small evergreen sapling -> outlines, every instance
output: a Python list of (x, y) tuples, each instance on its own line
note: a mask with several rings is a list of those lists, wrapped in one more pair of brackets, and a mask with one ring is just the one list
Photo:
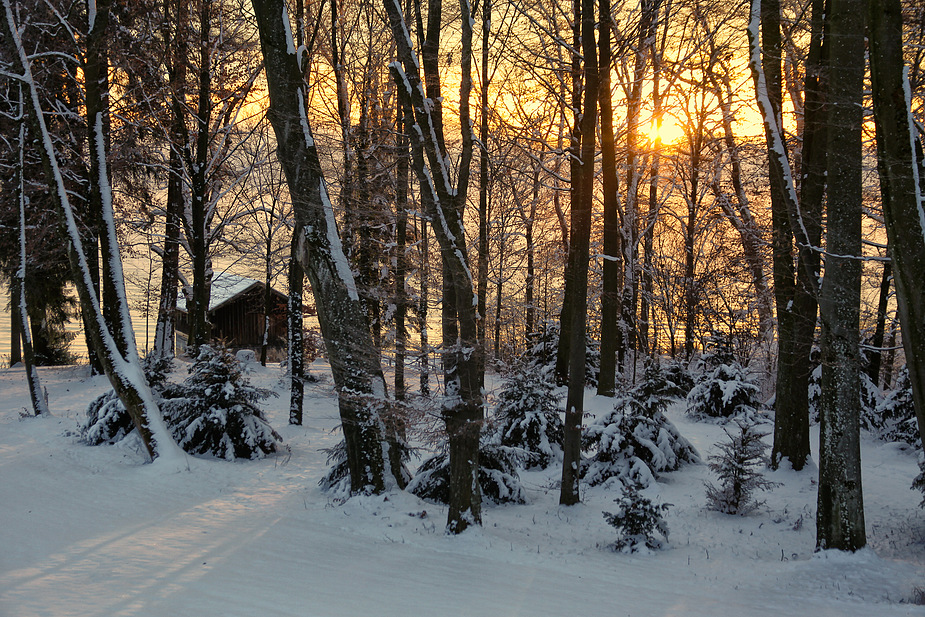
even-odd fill
[(894, 388), (884, 399), (877, 408), (877, 415), (879, 422), (879, 428), (878, 432), (881, 439), (892, 442), (900, 441), (919, 447), (921, 442), (907, 366), (903, 365), (900, 369)]
[[(622, 496), (614, 500), (618, 505), (616, 512), (602, 512), (606, 522), (617, 530), (619, 537), (611, 546), (616, 550), (628, 553), (640, 552), (646, 549), (656, 550), (662, 548), (667, 541), (669, 530), (662, 514), (667, 512), (671, 504), (656, 504), (642, 495), (634, 485), (625, 485), (622, 490)], [(658, 539), (657, 534), (663, 537)]]
[[(861, 428), (880, 436), (885, 425), (884, 420), (881, 416), (882, 394), (879, 389), (865, 372), (860, 371), (860, 422)], [(815, 367), (810, 377), (808, 388), (808, 399), (810, 422), (819, 423), (819, 405), (821, 397), (821, 387), (822, 365)]]
[(618, 478), (625, 483), (647, 486), (657, 478), (659, 473), (677, 470), (683, 462), (700, 462), (699, 454), (663, 413), (673, 397), (663, 394), (659, 380), (645, 380), (625, 395), (617, 399), (614, 410), (598, 418), (586, 427), (582, 439), (582, 450), (593, 452), (592, 456), (582, 462), (581, 477), (592, 486), (601, 484), (612, 478)]
[(732, 433), (727, 427), (723, 429), (730, 441), (715, 444), (720, 450), (720, 454), (709, 456), (709, 468), (718, 475), (720, 486), (705, 482), (708, 508), (723, 513), (745, 515), (753, 511), (764, 503), (754, 500), (753, 493), (757, 490), (769, 490), (777, 484), (766, 480), (757, 469), (766, 464), (766, 454), (768, 447), (762, 440), (769, 433), (762, 433), (754, 425), (737, 421), (738, 433)]
[[(479, 450), (479, 467), (478, 480), (482, 497), (496, 504), (509, 503), (526, 504), (525, 492), (521, 484), (516, 467), (516, 453), (513, 449), (488, 443), (483, 440)], [(445, 504), (449, 503), (449, 491), (450, 469), (448, 448), (445, 443), (440, 452), (422, 463), (405, 490), (421, 498)]]
[(525, 365), (509, 374), (505, 379), (496, 413), (497, 423), (492, 432), (491, 441), (499, 445), (519, 451), (519, 457), (526, 468), (546, 468), (555, 460), (560, 457), (564, 431), (558, 405), (559, 400), (550, 367)]
[(176, 397), (163, 400), (161, 407), (173, 437), (184, 450), (191, 454), (231, 460), (238, 458), (251, 459), (261, 458), (279, 449), (282, 438), (268, 423), (257, 403), (275, 393), (251, 386), (232, 353), (224, 347), (204, 345), (190, 369), (190, 375), (176, 392)]
[(720, 364), (689, 392), (687, 399), (687, 415), (699, 419), (726, 419), (736, 417), (743, 417), (749, 421), (755, 421), (760, 403), (759, 399), (760, 389), (752, 380), (746, 369), (734, 361), (730, 364)]
[(918, 463), (920, 471), (919, 475), (914, 480), (911, 489), (919, 491), (923, 493), (923, 499), (919, 506), (925, 510), (925, 457), (920, 453)]

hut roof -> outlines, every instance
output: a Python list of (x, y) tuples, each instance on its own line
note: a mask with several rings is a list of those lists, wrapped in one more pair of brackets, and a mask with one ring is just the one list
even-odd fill
[[(260, 281), (228, 272), (216, 274), (212, 281), (209, 307), (207, 311), (212, 312), (256, 287), (263, 288), (264, 284)], [(186, 299), (181, 295), (177, 301), (177, 311), (186, 312)], [(286, 297), (280, 292), (272, 290), (277, 296)]]

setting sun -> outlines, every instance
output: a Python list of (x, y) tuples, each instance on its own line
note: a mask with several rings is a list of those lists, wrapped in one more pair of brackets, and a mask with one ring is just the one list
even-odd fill
[(653, 143), (659, 141), (664, 144), (673, 144), (681, 140), (684, 135), (683, 129), (670, 118), (662, 118), (660, 122), (654, 119), (650, 124), (646, 132), (649, 141)]

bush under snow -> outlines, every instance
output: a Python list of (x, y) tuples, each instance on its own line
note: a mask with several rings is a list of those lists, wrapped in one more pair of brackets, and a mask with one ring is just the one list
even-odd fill
[(527, 365), (515, 370), (505, 378), (495, 415), (496, 423), (491, 432), (490, 440), (498, 445), (513, 449), (525, 468), (545, 468), (560, 457), (564, 431), (558, 405), (559, 397), (553, 381), (551, 367)]
[(687, 415), (699, 419), (726, 419), (736, 417), (745, 418), (751, 421), (756, 420), (759, 406), (760, 388), (752, 380), (746, 369), (737, 363), (720, 364), (692, 389), (687, 397)]
[[(478, 479), (483, 500), (487, 499), (497, 504), (506, 503), (515, 503), (522, 504), (526, 502), (525, 493), (516, 470), (516, 452), (509, 448), (483, 443), (479, 450), (479, 470)], [(421, 498), (444, 504), (449, 502), (450, 465), (448, 448), (444, 447), (442, 451), (425, 461), (420, 467), (406, 488), (409, 492)]]
[(663, 472), (677, 470), (683, 462), (699, 462), (699, 455), (696, 450), (680, 433), (665, 415), (664, 410), (671, 398), (654, 392), (650, 383), (643, 382), (624, 396), (617, 399), (614, 410), (600, 417), (586, 427), (582, 439), (582, 449), (594, 453), (582, 462), (581, 477), (592, 486), (601, 484), (612, 478), (618, 478), (625, 484), (648, 486)]

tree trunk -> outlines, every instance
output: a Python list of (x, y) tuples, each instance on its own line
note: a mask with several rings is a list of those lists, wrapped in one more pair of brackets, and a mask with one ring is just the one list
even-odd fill
[(166, 28), (170, 28), (170, 6), (176, 3), (176, 13), (173, 19), (174, 36), (165, 36), (168, 53), (169, 86), (171, 98), (171, 144), (168, 165), (168, 181), (160, 295), (153, 353), (157, 358), (169, 358), (174, 356), (174, 340), (175, 316), (178, 296), (180, 237), (185, 203), (182, 184), (183, 172), (183, 163), (179, 145), (185, 142), (185, 125), (184, 104), (187, 69), (187, 38), (182, 31), (186, 20), (180, 15), (184, 2), (176, 0), (164, 0)]
[[(460, 100), (460, 122), (462, 129), (462, 152), (459, 162), (456, 188), (451, 187), (449, 162), (445, 154), (440, 107), (435, 101), (425, 99), (418, 65), (398, 0), (383, 0), (397, 50), (398, 61), (390, 66), (404, 112), (413, 116), (416, 127), (410, 131), (414, 169), (422, 190), (422, 201), (429, 216), (440, 247), (444, 273), (452, 289), (452, 295), (443, 299), (451, 304), (444, 317), (444, 340), (445, 394), (442, 412), (448, 433), (450, 457), (449, 507), (447, 529), (450, 533), (460, 533), (470, 525), (481, 523), (481, 495), (478, 481), (479, 459), (479, 436), (483, 418), (482, 381), (482, 363), (477, 330), (477, 297), (468, 262), (461, 216), (467, 189), (473, 142), (468, 112), (468, 101), (471, 88), (471, 52), (472, 24), (468, 3), (461, 0), (462, 44)], [(428, 38), (427, 52), (423, 57), (430, 99), (432, 83), (439, 90), (439, 75), (428, 73), (427, 68), (440, 37)], [(428, 21), (440, 14), (440, 1), (431, 3)]]
[(819, 303), (822, 326), (822, 391), (820, 399), (820, 462), (816, 544), (818, 549), (858, 550), (866, 545), (860, 462), (860, 361), (859, 338), (861, 271), (862, 167), (863, 81), (865, 65), (865, 27), (868, 0), (833, 0), (826, 14), (830, 34), (829, 53), (828, 177), (827, 228), (825, 271)]
[[(491, 14), (491, 0), (483, 0), (482, 17), (482, 39), (480, 115), (480, 160), (479, 189), (478, 232), (478, 313), (481, 318), (479, 322), (479, 342), (482, 348), (486, 349), (486, 339), (489, 250), (488, 235), (489, 200), (488, 194), (489, 186), (489, 159), (488, 144), (489, 136), (488, 127), (490, 74), (489, 73), (489, 34)], [(498, 342), (496, 336), (495, 347), (495, 360), (498, 361), (497, 348)]]
[(290, 245), (288, 277), (287, 318), (288, 365), (290, 376), (290, 391), (289, 424), (301, 425), (303, 421), (304, 383), (305, 368), (304, 362), (303, 315), (303, 304), (304, 272), (299, 262), (299, 240), (303, 231), (296, 225), (294, 229)]
[[(35, 362), (26, 306), (26, 270), (27, 264), (26, 241), (26, 211), (24, 177), (26, 126), (24, 121), (20, 121), (18, 140), (19, 162), (17, 172), (17, 200), (19, 208), (19, 265), (14, 280), (10, 281), (11, 296), (11, 323), (17, 326), (18, 332), (14, 332), (16, 343), (22, 342), (22, 358), (11, 358), (11, 365), (21, 360), (24, 365), (33, 411), (36, 416), (51, 414), (41, 385)], [(24, 103), (20, 95), (20, 109), (25, 112)]]
[(875, 331), (868, 351), (869, 363), (867, 372), (868, 376), (874, 384), (878, 384), (882, 361), (886, 322), (888, 310), (888, 303), (892, 277), (892, 271), (891, 262), (887, 261), (884, 264), (881, 280)]
[[(815, 297), (819, 272), (819, 258), (815, 247), (819, 247), (821, 234), (819, 211), (825, 184), (825, 128), (821, 116), (821, 89), (818, 81), (822, 50), (822, 0), (817, 0), (813, 7), (813, 33), (807, 68), (807, 117), (804, 125), (802, 203), (797, 199), (796, 188), (781, 133), (780, 9), (777, 0), (753, 1), (749, 36), (752, 49), (751, 67), (755, 78), (757, 100), (764, 119), (769, 161), (772, 207), (772, 244), (774, 289), (778, 323), (778, 369), (776, 383), (774, 444), (770, 463), (775, 467), (786, 457), (795, 470), (802, 469), (809, 454), (808, 381), (810, 374), (810, 353), (814, 337), (816, 305)], [(792, 258), (794, 236), (799, 246), (796, 270)], [(757, 32), (761, 24), (761, 43)]]
[(277, 137), (277, 155), (286, 176), (298, 228), (299, 260), (311, 283), (320, 324), (338, 393), (339, 409), (346, 444), (352, 491), (381, 492), (395, 484), (388, 461), (388, 445), (379, 411), (385, 404), (386, 389), (378, 352), (373, 343), (353, 276), (347, 264), (305, 109), (305, 89), (284, 0), (253, 0), (267, 76), (270, 104), (268, 115)]
[[(582, 47), (582, 0), (572, 0), (573, 14), (572, 58), (571, 65), (572, 89), (571, 93), (573, 118), (569, 145), (567, 149), (569, 164), (571, 216), (574, 221), (574, 212), (581, 200), (581, 148), (582, 130), (581, 126), (582, 94), (582, 57), (579, 51)], [(567, 259), (565, 268), (563, 301), (560, 316), (560, 333), (554, 373), (557, 385), (566, 385), (570, 379), (570, 368), (573, 325), (575, 319), (573, 299), (576, 295), (576, 262), (577, 254), (573, 247), (575, 230), (571, 229), (569, 234), (573, 238), (567, 240)], [(585, 334), (581, 333), (583, 342)]]
[[(150, 458), (158, 456), (179, 461), (182, 453), (171, 438), (144, 378), (135, 346), (125, 293), (114, 223), (111, 198), (111, 187), (106, 166), (101, 117), (89, 124), (94, 127), (90, 142), (92, 148), (90, 156), (98, 157), (100, 173), (94, 180), (100, 184), (102, 212), (99, 216), (105, 225), (106, 249), (104, 256), (110, 263), (111, 280), (107, 282), (115, 291), (121, 332), (125, 334), (119, 345), (103, 315), (93, 284), (92, 275), (74, 213), (45, 121), (31, 69), (31, 64), (23, 48), (9, 0), (2, 0), (4, 37), (17, 70), (23, 76), (28, 120), (39, 145), (38, 149), (59, 217), (68, 235), (68, 253), (74, 280), (92, 340), (111, 384), (133, 421)], [(93, 28), (105, 29), (108, 20), (103, 3), (103, 12), (91, 11)]]
[(597, 122), (598, 68), (595, 58), (596, 46), (594, 35), (595, 23), (595, 5), (593, 0), (581, 0), (581, 39), (584, 61), (584, 97), (580, 129), (581, 133), (581, 155), (578, 175), (572, 177), (572, 182), (580, 184), (579, 194), (582, 200), (572, 205), (571, 222), (570, 263), (573, 284), (572, 293), (567, 300), (571, 304), (572, 320), (570, 333), (569, 376), (563, 447), (563, 466), (560, 499), (561, 505), (573, 505), (579, 503), (579, 473), (581, 449), (581, 431), (585, 382), (585, 365), (588, 273), (594, 174), (595, 130)]
[(618, 184), (611, 86), (611, 40), (612, 20), (610, 0), (600, 0), (600, 18), (601, 28), (599, 43), (599, 62), (598, 67), (600, 84), (599, 91), (603, 196), (603, 251), (601, 300), (600, 371), (597, 393), (604, 396), (614, 396), (617, 364), (617, 345), (620, 334), (619, 330), (620, 298), (619, 279), (621, 246), (620, 241)]
[(903, 76), (902, 17), (900, 2), (896, 0), (871, 0), (871, 68), (879, 170), (884, 213), (893, 266), (903, 343), (920, 433), (925, 444), (925, 289), (921, 283), (922, 274), (925, 270), (925, 209), (921, 195), (920, 161), (913, 143), (916, 138), (910, 113), (909, 87)]
[(199, 50), (200, 54), (199, 81), (196, 121), (196, 150), (192, 170), (191, 197), (191, 244), (193, 277), (192, 303), (188, 303), (190, 330), (189, 340), (191, 356), (196, 357), (200, 346), (208, 343), (211, 339), (211, 325), (208, 319), (208, 310), (210, 295), (211, 273), (209, 266), (207, 209), (208, 203), (207, 168), (210, 162), (209, 140), (212, 111), (210, 37), (212, 0), (202, 0), (199, 24), (200, 31)]
[(408, 191), (410, 176), (407, 133), (410, 129), (410, 121), (399, 113), (401, 130), (397, 138), (396, 152), (398, 169), (396, 183), (396, 233), (394, 294), (395, 312), (395, 333), (396, 343), (394, 385), (394, 395), (396, 400), (403, 401), (406, 397), (405, 369), (408, 334), (406, 326), (406, 319), (408, 304), (408, 296), (406, 288), (407, 262)]

